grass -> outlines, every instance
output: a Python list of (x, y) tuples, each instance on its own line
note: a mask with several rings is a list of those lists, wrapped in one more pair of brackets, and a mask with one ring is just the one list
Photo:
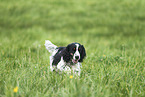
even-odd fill
[[(64, 97), (109, 97), (107, 96), (114, 97), (119, 96), (126, 97), (145, 97), (145, 44), (144, 46), (145, 37), (145, 0), (108, 0), (110, 1), (102, 0), (76, 0), (78, 1), (70, 0), (22, 0), (0, 0), (0, 96), (5, 97), (24, 96), (36, 97), (34, 96), (43, 97), (49, 96)], [(85, 46), (87, 53), (87, 58), (83, 61), (81, 74), (80, 78), (74, 77), (70, 79), (69, 75), (62, 74), (62, 75), (49, 72), (49, 54), (44, 47), (44, 43), (47, 39), (52, 41), (55, 44), (59, 46), (65, 46), (72, 42), (79, 42)], [(18, 86), (18, 91), (14, 93), (13, 89)]]

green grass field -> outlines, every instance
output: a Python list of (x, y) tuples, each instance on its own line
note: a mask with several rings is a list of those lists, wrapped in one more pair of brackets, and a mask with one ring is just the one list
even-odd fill
[[(116, 97), (120, 96), (125, 97), (145, 97), (145, 0), (0, 0), (0, 97)], [(60, 75), (49, 71), (49, 53), (44, 46), (45, 40), (49, 40), (59, 46), (65, 46), (70, 43), (74, 42), (78, 42), (84, 45), (86, 49), (87, 56), (82, 65), (82, 69), (81, 76), (70, 79), (69, 75), (64, 74)], [(18, 87), (18, 91), (14, 92), (14, 87)]]

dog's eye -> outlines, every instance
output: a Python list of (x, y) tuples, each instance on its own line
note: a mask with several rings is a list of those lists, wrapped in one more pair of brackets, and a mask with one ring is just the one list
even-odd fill
[(79, 50), (80, 52), (80, 47)]
[(74, 50), (75, 52), (75, 47)]

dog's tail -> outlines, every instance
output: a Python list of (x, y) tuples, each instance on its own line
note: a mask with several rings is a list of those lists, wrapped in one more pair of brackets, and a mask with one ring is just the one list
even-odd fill
[(45, 40), (45, 44), (44, 44), (46, 48), (51, 54), (56, 50), (57, 46), (52, 43), (48, 40)]

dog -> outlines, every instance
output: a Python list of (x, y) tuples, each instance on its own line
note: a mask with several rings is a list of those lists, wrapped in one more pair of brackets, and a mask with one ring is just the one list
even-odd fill
[(62, 71), (69, 73), (69, 75), (72, 71), (75, 75), (76, 74), (80, 76), (81, 70), (81, 64), (83, 61), (83, 60), (86, 56), (86, 52), (84, 46), (79, 43), (72, 43), (68, 45), (65, 47), (58, 47), (52, 43), (48, 40), (45, 40), (45, 44), (44, 44), (47, 50), (51, 53), (50, 60), (50, 70), (53, 71), (60, 72), (64, 72)]

